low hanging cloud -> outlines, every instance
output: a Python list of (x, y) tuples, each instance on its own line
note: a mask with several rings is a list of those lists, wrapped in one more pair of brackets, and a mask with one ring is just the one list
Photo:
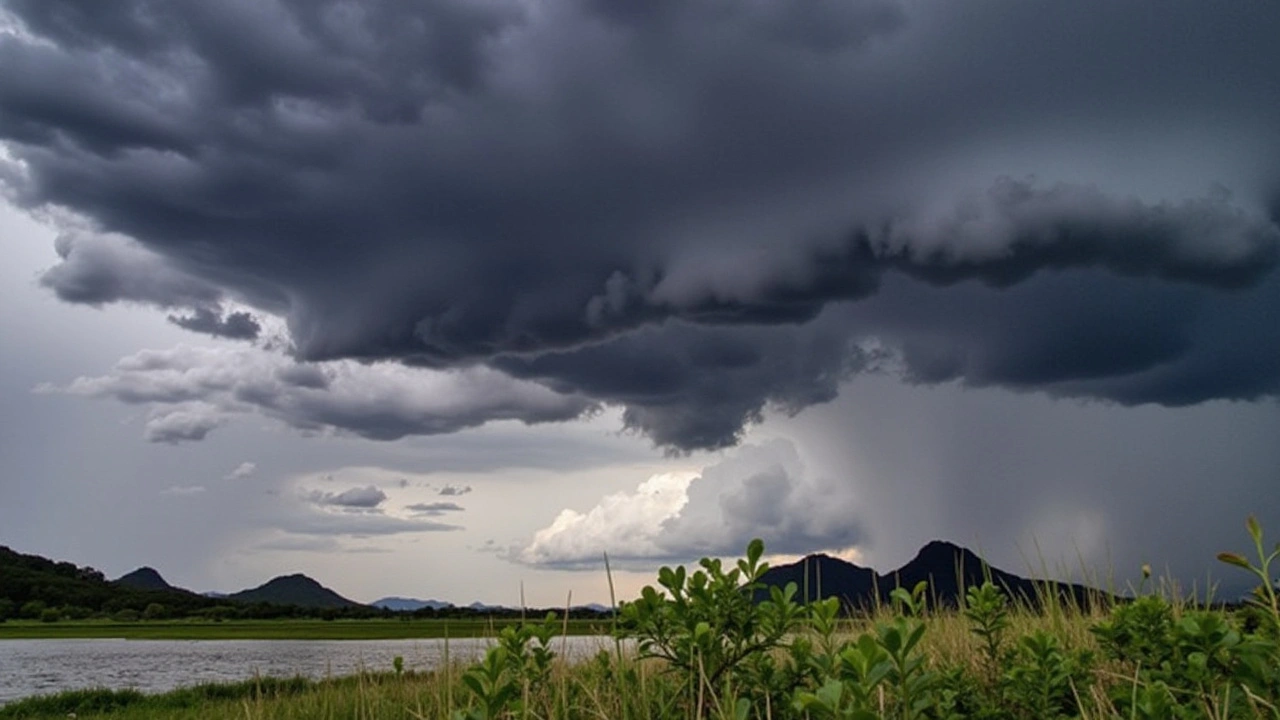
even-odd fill
[(318, 511), (313, 509), (289, 513), (268, 519), (272, 527), (294, 535), (373, 537), (424, 532), (444, 532), (462, 530), (461, 526), (414, 518), (405, 518), (373, 512), (361, 512), (351, 513)]
[(405, 510), (411, 511), (417, 515), (432, 516), (439, 516), (451, 512), (459, 512), (466, 509), (454, 502), (433, 502), (431, 503), (416, 503), (405, 506)]
[(424, 532), (444, 532), (462, 530), (461, 526), (427, 519), (423, 516), (407, 516), (389, 513), (384, 506), (388, 498), (386, 493), (374, 484), (333, 491), (298, 486), (295, 493), (285, 493), (260, 511), (255, 519), (263, 526), (284, 532), (295, 537), (331, 536), (372, 537)]
[(206, 403), (192, 402), (181, 402), (171, 409), (153, 412), (151, 418), (145, 423), (143, 436), (148, 442), (174, 444), (205, 439), (208, 434), (226, 422), (226, 416), (215, 407)]
[(224, 317), (214, 310), (207, 308), (196, 308), (189, 316), (169, 316), (169, 321), (187, 330), (230, 339), (255, 340), (263, 328), (249, 312), (230, 312)]
[(446, 484), (437, 490), (437, 494), (443, 496), (458, 496), (467, 494), (472, 492), (472, 487), (469, 485), (462, 486), (450, 484)]
[[(1133, 404), (1275, 397), (1280, 391), (1274, 313), (1280, 244), (1280, 59), (1273, 36), (1280, 10), (1273, 2), (1231, 7), (1174, 0), (1155, 18), (1141, 5), (1094, 0), (1033, 6), (1018, 0), (723, 3), (710, 0), (630, 6), (609, 0), (363, 2), (269, 0), (213, 10), (194, 0), (86, 4), (69, 0), (7, 0), (13, 31), (0, 34), (0, 184), (19, 206), (78, 218), (42, 282), (67, 302), (153, 304), (188, 329), (247, 340), (280, 317), (300, 361), (383, 361), (443, 369), (518, 398), (512, 407), (423, 412), (390, 396), (383, 414), (356, 400), (349, 384), (299, 365), (288, 391), (259, 382), (211, 402), (224, 415), (257, 410), (301, 429), (339, 428), (377, 439), (455, 431), (493, 420), (564, 421), (599, 403), (622, 406), (626, 425), (674, 452), (731, 446), (770, 408), (790, 413), (834, 398), (842, 381), (895, 364), (909, 382), (954, 382)], [(157, 439), (184, 437), (161, 426)]]
[(619, 565), (647, 567), (657, 562), (686, 562), (705, 556), (727, 556), (741, 553), (752, 538), (763, 538), (768, 551), (776, 553), (803, 553), (822, 549), (841, 550), (865, 541), (858, 515), (860, 509), (848, 483), (808, 477), (793, 445), (782, 439), (763, 444), (741, 446), (725, 459), (698, 472), (656, 474), (640, 484), (634, 492), (611, 494), (585, 513), (564, 509), (550, 525), (536, 532), (529, 543), (506, 554), (509, 560), (531, 565), (571, 569), (597, 569), (605, 553)]
[(386, 494), (375, 486), (371, 485), (362, 487), (355, 487), (338, 493), (317, 491), (313, 491), (306, 496), (309, 501), (315, 504), (325, 506), (335, 506), (341, 508), (372, 509), (382, 504), (387, 498)]
[(203, 494), (207, 489), (203, 486), (198, 485), (180, 486), (175, 485), (167, 488), (161, 491), (161, 495), (180, 496), (191, 496)]
[(248, 478), (254, 475), (258, 469), (255, 463), (246, 461), (242, 463), (224, 477), (225, 480), (240, 480)]
[(338, 430), (377, 440), (393, 440), (409, 435), (430, 435), (453, 432), (495, 420), (515, 420), (531, 423), (571, 420), (592, 410), (595, 404), (579, 395), (564, 394), (481, 367), (444, 371), (414, 368), (391, 364), (367, 365), (348, 361), (301, 365), (279, 354), (252, 348), (204, 348), (181, 346), (168, 350), (145, 350), (120, 361), (109, 375), (78, 378), (62, 388), (44, 384), (38, 391), (113, 398), (126, 403), (149, 406), (152, 417), (144, 430), (147, 440), (172, 443), (200, 440), (229, 419), (249, 413), (261, 414), (303, 431)]

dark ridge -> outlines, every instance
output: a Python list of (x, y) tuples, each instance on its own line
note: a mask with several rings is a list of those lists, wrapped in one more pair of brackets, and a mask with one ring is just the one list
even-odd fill
[[(957, 607), (968, 588), (979, 586), (989, 579), (1016, 601), (1038, 608), (1047, 597), (1056, 596), (1060, 602), (1086, 608), (1099, 600), (1112, 599), (1106, 593), (1078, 584), (1025, 578), (989, 565), (979, 556), (967, 549), (949, 542), (935, 540), (925, 545), (910, 562), (891, 572), (881, 575), (846, 561), (823, 554), (810, 555), (795, 563), (770, 568), (760, 580), (764, 585), (783, 587), (790, 582), (796, 583), (798, 590), (795, 598), (811, 600), (838, 597), (844, 607), (851, 610), (865, 610), (890, 601), (890, 595), (896, 587), (911, 589), (922, 581), (928, 583), (926, 598), (931, 606)], [(768, 598), (767, 588), (755, 594), (758, 599)], [(804, 589), (807, 576), (809, 590), (807, 597)]]
[(242, 603), (266, 603), (278, 605), (293, 605), (306, 608), (340, 608), (359, 607), (360, 604), (343, 597), (303, 574), (294, 574), (275, 578), (260, 586), (228, 595), (226, 599)]
[[(771, 567), (761, 580), (766, 584), (782, 587), (793, 581), (797, 587), (796, 600), (802, 602), (811, 602), (836, 596), (844, 606), (863, 607), (867, 598), (874, 597), (877, 579), (874, 571), (826, 554), (813, 554), (795, 563)], [(757, 594), (757, 599), (768, 599), (769, 593), (767, 589)]]
[(166, 582), (158, 571), (150, 567), (144, 566), (122, 576), (114, 581), (117, 584), (143, 590), (180, 590)]
[(424, 600), (394, 596), (390, 596), (373, 601), (370, 605), (374, 607), (400, 612), (411, 612), (426, 608), (438, 610), (452, 607), (451, 603), (432, 599)]

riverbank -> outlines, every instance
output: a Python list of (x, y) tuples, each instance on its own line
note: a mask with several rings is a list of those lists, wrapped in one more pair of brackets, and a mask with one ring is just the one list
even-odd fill
[[(8, 639), (88, 639), (111, 638), (139, 640), (383, 640), (494, 637), (505, 627), (520, 624), (519, 618), (485, 619), (403, 619), (335, 620), (329, 621), (308, 619), (213, 621), (194, 620), (121, 622), (107, 621), (68, 621), (53, 623), (11, 621), (0, 624), (0, 641)], [(569, 620), (564, 626), (569, 635), (595, 635), (608, 633), (611, 626), (606, 620)]]

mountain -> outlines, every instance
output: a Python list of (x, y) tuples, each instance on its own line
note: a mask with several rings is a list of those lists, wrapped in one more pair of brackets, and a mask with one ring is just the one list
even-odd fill
[(0, 619), (35, 602), (37, 607), (64, 608), (67, 615), (81, 615), (85, 613), (115, 613), (122, 610), (143, 611), (152, 604), (162, 605), (171, 615), (186, 615), (211, 607), (215, 601), (167, 585), (142, 587), (126, 583), (108, 581), (103, 573), (91, 567), (81, 567), (69, 562), (52, 560), (38, 555), (23, 554), (0, 545), (0, 606), (11, 606), (11, 610), (0, 613)]
[[(767, 585), (775, 585), (781, 588), (793, 581), (797, 587), (796, 601), (809, 602), (830, 597), (837, 597), (847, 606), (868, 606), (866, 600), (875, 596), (878, 578), (874, 571), (825, 554), (814, 554), (806, 557), (795, 563), (771, 567), (761, 579)], [(768, 591), (756, 594), (759, 600), (768, 599)]]
[(150, 567), (143, 566), (113, 581), (117, 584), (144, 590), (180, 590), (167, 583), (158, 571)]
[(312, 608), (333, 608), (358, 607), (360, 604), (345, 598), (303, 574), (294, 574), (275, 578), (260, 586), (228, 595), (226, 599), (242, 603), (267, 603), (279, 605), (293, 605)]
[[(931, 603), (955, 607), (967, 588), (980, 585), (988, 578), (1013, 598), (1036, 606), (1051, 587), (1061, 600), (1083, 606), (1102, 595), (1099, 591), (1077, 584), (1030, 579), (990, 566), (972, 551), (948, 542), (935, 540), (925, 545), (912, 560), (894, 571), (880, 575), (849, 562), (822, 554), (808, 556), (795, 563), (771, 567), (760, 580), (764, 585), (783, 587), (791, 581), (798, 586), (797, 601), (836, 597), (848, 608), (865, 608), (888, 602), (890, 593), (897, 587), (912, 588), (922, 580), (929, 584), (927, 597)], [(767, 598), (767, 589), (757, 592), (758, 599)], [(809, 593), (804, 592), (807, 577)]]
[(438, 610), (453, 607), (451, 603), (435, 600), (423, 600), (391, 596), (373, 601), (370, 605), (374, 607), (400, 612), (410, 612), (424, 608), (429, 608)]

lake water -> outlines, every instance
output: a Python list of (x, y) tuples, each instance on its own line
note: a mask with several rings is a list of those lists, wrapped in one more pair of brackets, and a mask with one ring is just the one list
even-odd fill
[[(422, 671), (437, 668), (445, 655), (444, 639), (345, 641), (298, 640), (294, 641), (266, 640), (184, 641), (101, 639), (74, 640), (0, 640), (0, 705), (25, 696), (96, 687), (117, 689), (134, 688), (146, 692), (160, 692), (204, 682), (240, 681), (256, 675), (286, 677), (301, 675), (316, 678), (356, 674), (359, 670), (391, 671), (394, 657), (402, 656), (405, 668)], [(570, 658), (584, 658), (613, 644), (604, 636), (555, 638), (552, 649)], [(470, 662), (480, 658), (493, 641), (489, 639), (449, 639), (447, 648), (450, 659)]]

